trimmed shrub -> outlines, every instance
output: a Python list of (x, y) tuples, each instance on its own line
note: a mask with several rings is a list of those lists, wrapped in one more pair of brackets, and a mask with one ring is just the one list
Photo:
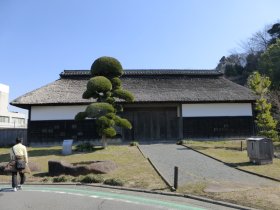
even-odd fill
[[(113, 138), (116, 134), (115, 125), (124, 128), (130, 128), (132, 127), (128, 120), (120, 118), (116, 119), (117, 114), (123, 111), (122, 105), (116, 104), (116, 100), (120, 99), (127, 102), (133, 102), (134, 98), (132, 94), (128, 91), (122, 90), (120, 76), (124, 73), (120, 62), (116, 58), (104, 56), (99, 58), (94, 61), (91, 67), (91, 73), (92, 77), (87, 84), (87, 90), (83, 94), (83, 99), (88, 99), (92, 98), (96, 99), (96, 103), (92, 103), (86, 108), (85, 112), (79, 113), (75, 119), (80, 119), (91, 118), (96, 119), (96, 129), (98, 133), (102, 138), (103, 147), (105, 148), (107, 145), (107, 138)], [(116, 125), (116, 120), (119, 122)], [(108, 114), (113, 113), (110, 115)]]
[(117, 126), (119, 126), (127, 129), (131, 129), (132, 127), (131, 123), (126, 119), (122, 118), (118, 116), (116, 116), (114, 120), (115, 120)]
[(131, 141), (129, 145), (132, 146), (138, 146), (140, 144), (136, 141), (132, 141), (132, 143)]
[(114, 120), (110, 119), (105, 116), (102, 116), (98, 118), (97, 124), (102, 125), (104, 127), (110, 127), (115, 125), (115, 124)]
[(107, 116), (106, 117), (110, 119), (115, 119), (116, 115), (115, 113), (109, 113), (105, 115)]
[(53, 182), (56, 183), (63, 182), (67, 182), (68, 180), (68, 178), (67, 177), (63, 175), (64, 176), (55, 177), (53, 178)]
[(112, 85), (110, 81), (110, 80), (103, 76), (97, 76), (90, 79), (87, 84), (87, 91), (85, 92), (89, 93), (85, 95), (90, 95), (90, 93), (98, 92), (99, 93), (104, 93), (110, 91), (112, 89)]
[(121, 81), (118, 77), (114, 77), (116, 78), (111, 79), (111, 84), (112, 82), (113, 89), (116, 89), (121, 87)]
[(123, 106), (120, 104), (115, 104), (115, 108), (117, 112), (123, 112)]
[(75, 116), (75, 120), (84, 120), (87, 116), (86, 112), (80, 112)]
[(112, 78), (116, 77), (120, 77), (123, 73), (123, 69), (120, 62), (116, 59), (112, 57), (111, 57), (103, 56), (105, 57), (101, 57), (95, 60), (91, 67), (91, 72), (92, 76), (107, 76)]
[(179, 145), (183, 145), (188, 143), (188, 140), (179, 140), (179, 142), (178, 140), (176, 144)]
[(126, 101), (127, 102), (133, 102), (134, 100), (134, 96), (129, 91), (121, 89), (117, 89), (113, 91), (114, 96), (120, 99), (122, 99)]
[(104, 182), (104, 180), (103, 176), (96, 174), (98, 175), (90, 174), (85, 176), (80, 177), (80, 179), (79, 179), (81, 183), (100, 183)]
[(75, 151), (82, 152), (90, 152), (94, 151), (94, 145), (89, 142), (84, 142), (86, 143), (82, 143), (77, 145), (76, 144)]
[(90, 91), (89, 91), (87, 90), (83, 93), (82, 98), (85, 99), (89, 99), (94, 96), (93, 95)]
[(116, 135), (116, 131), (113, 127), (109, 127), (109, 128), (104, 129), (102, 133), (107, 137), (114, 137)]
[(124, 185), (124, 181), (121, 180), (116, 178), (110, 178), (112, 179), (108, 179), (104, 181), (104, 184), (108, 185), (117, 186), (123, 186)]
[(113, 113), (114, 111), (114, 109), (112, 105), (107, 103), (93, 103), (91, 104), (87, 107), (85, 112), (86, 112), (87, 117), (94, 118), (105, 115), (105, 114), (109, 113)]
[(116, 100), (112, 97), (108, 97), (108, 99), (107, 97), (105, 101), (110, 104), (113, 104), (115, 101)]

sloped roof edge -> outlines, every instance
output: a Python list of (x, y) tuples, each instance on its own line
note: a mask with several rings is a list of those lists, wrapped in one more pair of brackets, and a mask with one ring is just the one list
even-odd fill
[[(186, 69), (125, 69), (124, 72), (123, 76), (135, 76), (137, 75), (141, 76), (166, 75), (176, 75), (195, 76), (220, 76), (224, 74), (220, 71), (211, 69), (207, 70), (207, 69), (202, 70)], [(64, 71), (60, 73), (60, 77), (63, 78), (79, 76), (83, 76), (88, 77), (91, 75), (89, 70), (64, 70)]]

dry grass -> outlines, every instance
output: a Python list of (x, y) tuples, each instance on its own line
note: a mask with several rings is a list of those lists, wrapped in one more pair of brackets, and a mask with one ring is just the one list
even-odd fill
[[(243, 144), (243, 151), (241, 151), (241, 140), (233, 140), (231, 141), (185, 141), (185, 145), (190, 147), (203, 153), (220, 160), (227, 163), (233, 163), (236, 167), (241, 169), (270, 177), (275, 178), (280, 180), (280, 159), (274, 157), (273, 164), (263, 165), (255, 165), (250, 163), (247, 155), (246, 146), (246, 141), (242, 140)], [(279, 145), (278, 141), (275, 145), (275, 150), (278, 151), (279, 149)]]
[[(133, 187), (151, 189), (164, 189), (167, 187), (146, 159), (142, 156), (137, 147), (121, 146), (110, 146), (105, 150), (101, 149), (94, 152), (84, 153), (77, 153), (75, 151), (72, 155), (66, 156), (61, 156), (61, 147), (48, 147), (32, 148), (28, 148), (30, 162), (35, 162), (41, 167), (41, 171), (32, 173), (30, 177), (29, 176), (29, 181), (38, 181), (43, 179), (47, 176), (48, 168), (48, 160), (63, 160), (70, 163), (76, 163), (85, 161), (102, 160), (112, 160), (117, 164), (118, 168), (114, 171), (108, 174), (103, 175), (105, 179), (110, 178), (118, 178), (124, 181), (126, 187)], [(1, 148), (0, 151), (0, 162), (4, 162), (9, 160), (9, 156), (8, 153), (9, 149)], [(10, 180), (10, 176), (0, 176), (0, 181), (6, 181)]]
[[(230, 192), (210, 192), (206, 190), (214, 184), (209, 182), (203, 182), (201, 183), (195, 183), (187, 186), (183, 186), (178, 190), (182, 193), (188, 193), (208, 197), (212, 199), (216, 199), (250, 207), (261, 209), (271, 209), (273, 210), (280, 209), (280, 189), (279, 185), (275, 185), (275, 187), (263, 187), (247, 189), (246, 188), (237, 190), (233, 190)], [(247, 156), (246, 145), (246, 141), (242, 140), (243, 144), (243, 151), (241, 151), (241, 140), (233, 141), (184, 141), (185, 145), (222, 161), (228, 163), (234, 164), (238, 168), (256, 173), (278, 179), (280, 180), (280, 159), (273, 159), (273, 164), (263, 165), (254, 165), (249, 163), (249, 159)], [(279, 151), (280, 146), (279, 142), (274, 144), (276, 152)], [(213, 183), (222, 187), (227, 187), (225, 183)]]
[(259, 209), (263, 209), (278, 210), (280, 207), (280, 187), (270, 187), (244, 190), (240, 191), (225, 192), (219, 193), (211, 193), (203, 191), (212, 183), (203, 182), (193, 184), (185, 186), (178, 189), (179, 192), (184, 193), (193, 194), (206, 197), (217, 200), (224, 201), (250, 207)]

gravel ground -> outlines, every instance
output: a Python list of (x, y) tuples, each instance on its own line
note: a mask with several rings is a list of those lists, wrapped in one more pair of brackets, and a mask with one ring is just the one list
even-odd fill
[(219, 183), (223, 182), (228, 183), (233, 183), (240, 184), (248, 186), (260, 187), (278, 185), (278, 183), (270, 180), (246, 173), (227, 166), (222, 163), (205, 156), (187, 148), (179, 145), (173, 144), (160, 143), (158, 144), (142, 144), (139, 146), (144, 155), (150, 159), (169, 183), (173, 185), (174, 175), (174, 167), (177, 166), (179, 167), (179, 187), (187, 184), (191, 184), (195, 182), (206, 182)]

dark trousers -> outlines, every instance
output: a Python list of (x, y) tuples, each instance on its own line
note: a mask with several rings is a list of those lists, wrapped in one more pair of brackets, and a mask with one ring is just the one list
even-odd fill
[(24, 184), (26, 178), (24, 173), (18, 172), (12, 172), (12, 187), (15, 188), (19, 185), (18, 184), (17, 173), (19, 173), (20, 177), (20, 183), (21, 185)]

